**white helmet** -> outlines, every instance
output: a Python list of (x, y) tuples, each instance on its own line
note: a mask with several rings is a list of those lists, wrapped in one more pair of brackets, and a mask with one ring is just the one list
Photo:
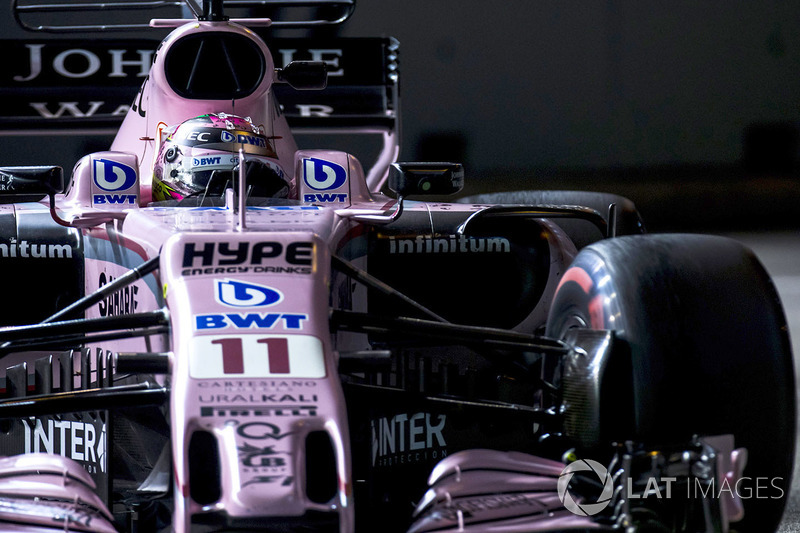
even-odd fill
[(265, 136), (262, 128), (256, 127), (249, 118), (219, 113), (195, 117), (162, 132), (163, 140), (154, 165), (152, 195), (154, 201), (179, 200), (192, 196), (220, 196), (226, 188), (232, 187), (239, 170), (239, 149), (245, 153), (246, 180), (249, 197), (288, 197), (289, 183), (283, 170), (278, 164), (276, 154), (270, 139)]

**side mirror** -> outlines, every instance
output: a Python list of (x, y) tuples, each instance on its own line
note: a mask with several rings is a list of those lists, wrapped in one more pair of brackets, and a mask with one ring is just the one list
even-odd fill
[(404, 197), (412, 195), (450, 195), (458, 192), (464, 187), (464, 176), (463, 167), (460, 163), (437, 162), (427, 162), (423, 163), (417, 162), (400, 162), (392, 164), (391, 174), (388, 179), (388, 188), (399, 196)]
[(63, 169), (58, 166), (22, 166), (18, 167), (0, 167), (0, 204), (20, 202), (37, 202), (51, 195), (64, 192), (65, 184)]
[(327, 88), (328, 71), (326, 62), (320, 61), (291, 61), (283, 69), (276, 69), (276, 81), (287, 83), (293, 88), (299, 90), (319, 90)]

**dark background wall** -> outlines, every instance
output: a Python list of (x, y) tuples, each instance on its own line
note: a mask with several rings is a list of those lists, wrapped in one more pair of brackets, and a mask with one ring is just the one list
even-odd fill
[(361, 0), (354, 16), (343, 29), (346, 35), (387, 34), (400, 39), (404, 142), (403, 158), (453, 159), (465, 162), (468, 192), (535, 188), (608, 190), (626, 195), (635, 200), (652, 229), (745, 229), (797, 225), (800, 204), (798, 128), (800, 124), (800, 2), (606, 0), (602, 1), (558, 0), (485, 2), (454, 0)]
[[(607, 0), (505, 0), (501, 3), (470, 0), (360, 0), (354, 16), (340, 30), (347, 36), (392, 35), (400, 40), (404, 159), (462, 159), (472, 190), (508, 188), (612, 188), (653, 201), (680, 186), (701, 196), (721, 187), (746, 194), (753, 189), (774, 190), (774, 198), (796, 194), (793, 177), (798, 167), (798, 126), (800, 122), (800, 2)], [(100, 149), (111, 140), (99, 138), (87, 146), (83, 141), (66, 138), (48, 144), (10, 136), (0, 138), (0, 162), (7, 164), (41, 164), (44, 158), (70, 167), (86, 148)], [(13, 36), (10, 17), (4, 17), (5, 35)]]
[(348, 34), (386, 33), (400, 39), (406, 138), (413, 142), (432, 134), (453, 133), (465, 136), (470, 167), (483, 170), (499, 165), (518, 168), (576, 166), (595, 167), (648, 165), (671, 163), (731, 163), (742, 157), (744, 131), (751, 124), (800, 120), (800, 3), (731, 1), (667, 2), (632, 0), (599, 1), (561, 0), (543, 1), (515, 0), (493, 3), (457, 0), (400, 0), (362, 1), (344, 31)]

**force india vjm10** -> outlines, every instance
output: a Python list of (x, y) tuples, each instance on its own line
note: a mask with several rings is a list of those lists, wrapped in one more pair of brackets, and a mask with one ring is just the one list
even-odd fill
[[(0, 170), (0, 267), (5, 278), (24, 289), (25, 298), (3, 305), (0, 341), (6, 372), (0, 413), (0, 519), (3, 531), (260, 531), (679, 532), (774, 531), (786, 501), (793, 458), (795, 409), (792, 359), (783, 313), (771, 281), (752, 253), (729, 239), (698, 235), (646, 234), (631, 201), (609, 194), (546, 190), (491, 194), (444, 204), (438, 196), (459, 192), (464, 175), (455, 163), (397, 163), (397, 43), (391, 39), (271, 39), (264, 9), (284, 26), (341, 22), (353, 9), (351, 0), (302, 2), (301, 12), (320, 10), (319, 18), (281, 20), (299, 2), (225, 2), (226, 9), (245, 8), (257, 18), (227, 19), (220, 1), (184, 2), (197, 19), (154, 19), (149, 25), (175, 29), (145, 57), (152, 64), (109, 150), (88, 154), (76, 164), (67, 183), (59, 167), (5, 167)], [(130, 69), (129, 42), (57, 39), (17, 43), (18, 56), (36, 60), (5, 78), (10, 100), (36, 102), (3, 109), (2, 124), (33, 135), (46, 129), (92, 130), (115, 123), (115, 85), (93, 100), (56, 105), (45, 98), (46, 66), (71, 74), (62, 91), (83, 95), (100, 68)], [(169, 6), (174, 2), (13, 4), (18, 23), (39, 32), (90, 32), (100, 9)], [(384, 146), (368, 173), (349, 152), (297, 148), (295, 133), (379, 134)], [(35, 17), (61, 20), (59, 28), (35, 23)]]

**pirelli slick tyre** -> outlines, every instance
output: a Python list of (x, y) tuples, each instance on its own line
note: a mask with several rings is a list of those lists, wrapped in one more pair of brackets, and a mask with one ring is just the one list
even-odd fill
[[(524, 190), (481, 194), (463, 198), (458, 201), (473, 204), (542, 205), (566, 205), (587, 207), (595, 210), (607, 218), (610, 204), (616, 204), (615, 222), (618, 235), (631, 235), (644, 233), (644, 224), (633, 202), (625, 197), (608, 193), (585, 191), (553, 190)], [(604, 237), (586, 221), (566, 219), (557, 219), (558, 223), (579, 249)]]
[(734, 434), (736, 447), (747, 447), (749, 458), (744, 474), (747, 479), (736, 490), (744, 498), (745, 518), (731, 527), (738, 532), (759, 533), (774, 531), (780, 520), (790, 485), (795, 443), (795, 389), (792, 356), (784, 314), (773, 284), (754, 254), (734, 240), (713, 236), (665, 234), (622, 237), (597, 242), (580, 251), (558, 286), (547, 324), (547, 335), (562, 338), (568, 329), (578, 327), (613, 330), (617, 339), (614, 352), (630, 358), (631, 390), (604, 394), (630, 394), (631, 416), (619, 438), (631, 438), (655, 444), (690, 438), (694, 434), (705, 435)]

